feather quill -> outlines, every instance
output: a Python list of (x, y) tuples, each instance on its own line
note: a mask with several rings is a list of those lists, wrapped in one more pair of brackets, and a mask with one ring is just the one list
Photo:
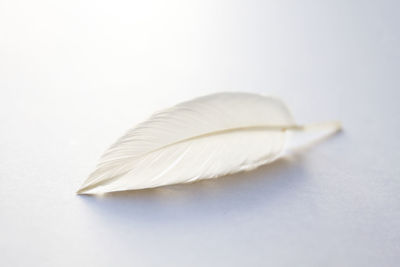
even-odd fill
[(273, 161), (279, 157), (284, 149), (288, 139), (288, 131), (302, 131), (310, 129), (329, 128), (336, 130), (340, 129), (340, 124), (336, 122), (306, 126), (296, 125), (292, 116), (285, 104), (278, 99), (249, 93), (219, 93), (194, 99), (180, 104), (155, 114), (148, 119), (130, 130), (108, 149), (100, 159), (96, 169), (83, 184), (77, 193), (82, 194), (93, 194), (150, 188), (179, 183), (185, 183), (222, 176), (233, 173), (250, 170)]

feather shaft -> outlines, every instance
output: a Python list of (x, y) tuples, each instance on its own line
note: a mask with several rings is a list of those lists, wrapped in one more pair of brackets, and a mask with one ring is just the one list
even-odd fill
[(329, 131), (336, 132), (342, 127), (338, 121), (304, 125), (297, 125), (285, 105), (279, 99), (252, 94), (242, 93), (222, 93), (198, 98), (157, 113), (149, 119), (130, 130), (105, 152), (96, 169), (78, 190), (77, 194), (91, 194), (149, 188), (178, 183), (185, 183), (203, 179), (213, 178), (241, 171), (254, 169), (261, 165), (271, 162), (280, 156), (287, 141), (287, 132), (294, 131), (300, 132)]

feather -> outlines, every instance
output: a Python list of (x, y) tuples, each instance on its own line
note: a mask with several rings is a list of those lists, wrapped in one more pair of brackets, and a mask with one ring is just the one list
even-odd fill
[(249, 93), (219, 93), (194, 99), (180, 104), (155, 114), (145, 121), (130, 130), (108, 149), (101, 158), (95, 170), (83, 184), (77, 193), (82, 194), (94, 194), (110, 192), (150, 188), (179, 183), (185, 183), (222, 176), (233, 173), (251, 170), (276, 159), (282, 154), (288, 139), (288, 130), (302, 131), (311, 128), (317, 129), (331, 127), (336, 130), (340, 128), (340, 123), (330, 123), (326, 125), (306, 126), (296, 125), (292, 116), (285, 104), (278, 99)]

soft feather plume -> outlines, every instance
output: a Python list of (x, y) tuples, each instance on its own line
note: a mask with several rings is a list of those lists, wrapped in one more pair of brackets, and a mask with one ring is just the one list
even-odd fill
[(246, 170), (251, 170), (274, 160), (280, 156), (287, 142), (287, 132), (291, 130), (300, 131), (308, 129), (329, 128), (334, 131), (340, 130), (340, 123), (336, 122), (306, 126), (296, 125), (292, 116), (286, 106), (279, 99), (248, 93), (219, 93), (198, 98), (180, 104), (155, 114), (149, 119), (130, 130), (106, 151), (102, 157), (96, 169), (83, 184), (79, 190), (78, 194), (92, 194), (157, 187), (171, 184), (192, 182), (197, 180), (217, 177)]

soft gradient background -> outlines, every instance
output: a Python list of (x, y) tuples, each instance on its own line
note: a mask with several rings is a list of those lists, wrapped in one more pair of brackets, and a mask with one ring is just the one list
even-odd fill
[[(398, 266), (400, 261), (400, 106), (400, 36), (399, 1), (203, 1), (164, 1), (86, 0), (56, 1), (0, 0), (0, 266), (368, 266)], [(75, 191), (94, 167), (100, 154), (126, 130), (155, 111), (196, 96), (227, 90), (273, 94), (285, 100), (300, 123), (339, 119), (344, 123), (344, 132), (308, 150), (251, 172), (211, 181), (139, 192), (117, 194), (103, 198), (76, 196)]]

